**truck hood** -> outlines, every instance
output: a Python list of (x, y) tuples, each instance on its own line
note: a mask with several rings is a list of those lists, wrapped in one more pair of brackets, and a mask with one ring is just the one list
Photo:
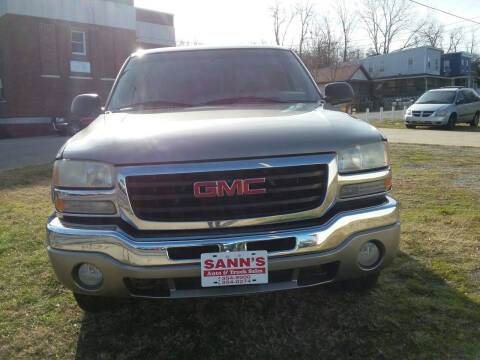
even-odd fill
[(243, 105), (178, 109), (165, 109), (147, 112), (101, 114), (92, 124), (69, 140), (60, 151), (57, 157), (69, 159), (95, 160), (119, 165), (229, 159), (333, 152), (358, 144), (379, 141), (385, 138), (377, 129), (361, 120), (355, 119), (345, 113), (309, 104), (300, 104), (290, 105), (281, 104), (277, 105)]

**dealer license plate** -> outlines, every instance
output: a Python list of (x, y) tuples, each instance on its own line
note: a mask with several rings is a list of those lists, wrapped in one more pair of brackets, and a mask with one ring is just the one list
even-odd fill
[(267, 251), (237, 251), (235, 252), (207, 253), (201, 254), (201, 281), (202, 287), (229, 286), (237, 285), (258, 284), (268, 283), (268, 262)]

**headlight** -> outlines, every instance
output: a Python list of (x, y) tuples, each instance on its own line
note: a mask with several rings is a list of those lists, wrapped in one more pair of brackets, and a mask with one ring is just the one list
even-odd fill
[(407, 108), (406, 115), (412, 115), (412, 111), (410, 108), (408, 110)]
[(389, 151), (387, 142), (377, 142), (375, 143), (359, 145), (344, 150), (338, 153), (339, 165), (339, 172), (343, 173), (367, 170), (385, 167), (389, 165)]
[(440, 116), (444, 116), (448, 115), (449, 112), (447, 111), (437, 111), (436, 110), (435, 115)]
[(113, 170), (113, 165), (91, 161), (59, 160), (57, 160), (54, 165), (53, 181), (55, 186), (59, 187), (74, 188), (85, 188), (106, 189), (114, 187)]

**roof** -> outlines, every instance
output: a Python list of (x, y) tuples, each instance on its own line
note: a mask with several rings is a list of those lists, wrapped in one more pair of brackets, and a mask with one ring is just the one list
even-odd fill
[(430, 46), (419, 46), (421, 47), (410, 48), (392, 51), (388, 53), (369, 56), (368, 56), (360, 60), (362, 61), (369, 60), (374, 58), (387, 57), (394, 56), (397, 54), (402, 53), (406, 53), (414, 51), (421, 49), (424, 49), (437, 51), (443, 53), (442, 49)]
[(368, 73), (365, 69), (362, 64), (347, 64), (334, 67), (329, 67), (318, 69), (312, 70), (312, 75), (317, 83), (327, 83), (337, 81), (349, 81), (354, 75), (358, 70), (362, 71), (365, 76), (368, 80), (372, 80)]
[(277, 50), (292, 51), (289, 49), (284, 47), (278, 46), (251, 45), (250, 45), (242, 45), (238, 46), (191, 46), (173, 47), (169, 47), (157, 48), (145, 50), (141, 50), (131, 55), (133, 56), (138, 55), (142, 55), (155, 53), (174, 52), (187, 51), (210, 50), (223, 50), (246, 49), (266, 49)]

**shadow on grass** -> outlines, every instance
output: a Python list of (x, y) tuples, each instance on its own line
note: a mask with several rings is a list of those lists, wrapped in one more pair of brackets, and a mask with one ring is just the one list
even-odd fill
[(125, 359), (180, 359), (253, 358), (347, 358), (351, 359), (378, 358), (400, 359), (413, 358), (471, 359), (480, 354), (480, 306), (412, 258), (400, 253), (392, 267), (383, 271), (379, 284), (374, 290), (364, 293), (330, 290), (324, 287), (268, 294), (239, 297), (180, 300), (163, 300), (134, 303), (108, 313), (97, 315), (85, 314), (77, 345), (76, 358)]

